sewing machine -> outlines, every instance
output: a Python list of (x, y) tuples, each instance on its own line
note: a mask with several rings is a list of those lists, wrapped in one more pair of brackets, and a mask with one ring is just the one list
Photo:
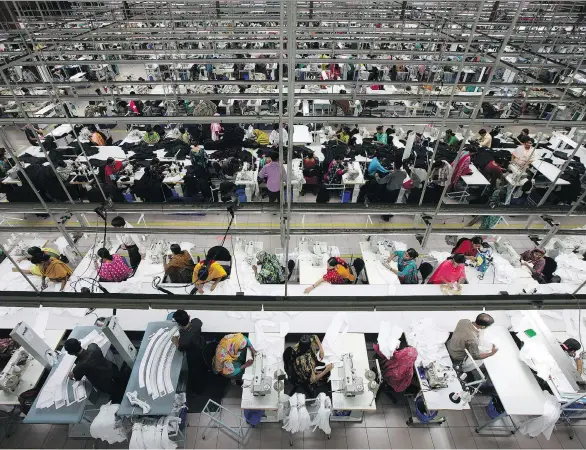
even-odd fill
[(266, 355), (261, 352), (257, 352), (255, 356), (254, 361), (252, 366), (253, 376), (251, 388), (252, 392), (254, 396), (264, 396), (270, 393), (271, 390), (272, 378), (265, 374), (268, 364)]
[(159, 240), (152, 243), (147, 253), (147, 257), (151, 264), (162, 264), (164, 258), (167, 253), (167, 249), (169, 249), (169, 244), (163, 240)]
[(328, 253), (328, 247), (326, 242), (315, 242), (312, 249), (313, 253), (318, 256), (321, 256)]
[(448, 388), (449, 372), (449, 368), (444, 366), (438, 361), (434, 361), (424, 368), (425, 374), (431, 389)]
[(342, 381), (342, 392), (347, 397), (355, 397), (356, 395), (360, 395), (364, 393), (364, 386), (362, 377), (357, 377), (353, 365), (353, 357), (352, 353), (342, 354), (342, 366), (338, 368), (338, 373)]
[(25, 371), (28, 364), (33, 359), (26, 350), (21, 347), (16, 350), (7, 364), (0, 374), (0, 390), (11, 392), (14, 392), (20, 382), (22, 374)]

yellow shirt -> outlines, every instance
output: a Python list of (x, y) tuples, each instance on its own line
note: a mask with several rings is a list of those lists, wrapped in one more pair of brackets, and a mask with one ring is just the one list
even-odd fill
[(261, 130), (255, 129), (254, 134), (256, 138), (256, 142), (260, 145), (264, 145), (268, 146), (270, 143), (269, 135)]
[[(217, 262), (213, 262), (209, 267), (207, 280), (206, 278), (205, 282), (225, 277), (227, 276), (227, 274), (223, 267)], [(198, 281), (198, 273), (200, 269), (203, 265), (203, 262), (199, 262), (195, 267), (193, 272), (192, 283)]]

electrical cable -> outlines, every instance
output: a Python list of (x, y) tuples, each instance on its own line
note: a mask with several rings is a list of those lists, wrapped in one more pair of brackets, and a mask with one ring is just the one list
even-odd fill
[(239, 278), (238, 270), (238, 266), (236, 258), (236, 255), (234, 247), (234, 243), (231, 235), (232, 258), (233, 256), (234, 260), (234, 264), (237, 282), (238, 282), (239, 290), (239, 292), (242, 292), (242, 290)]

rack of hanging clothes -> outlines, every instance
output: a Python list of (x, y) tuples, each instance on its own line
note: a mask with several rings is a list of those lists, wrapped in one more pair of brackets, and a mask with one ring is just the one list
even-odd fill
[(330, 418), (332, 410), (332, 403), (331, 398), (324, 393), (320, 393), (317, 398), (305, 398), (304, 394), (297, 393), (291, 396), (283, 395), (281, 404), (279, 405), (280, 415), (283, 419), (283, 428), (290, 433), (289, 445), (293, 447), (293, 435), (296, 433), (304, 433), (307, 431), (315, 432), (319, 427), (325, 433), (328, 439), (331, 439), (331, 435)]

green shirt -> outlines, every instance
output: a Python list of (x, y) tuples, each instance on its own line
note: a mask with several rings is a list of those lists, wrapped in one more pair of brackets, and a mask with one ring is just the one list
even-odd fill
[(148, 133), (146, 133), (143, 137), (143, 141), (148, 144), (151, 145), (158, 143), (160, 139), (160, 137), (157, 132), (152, 131), (154, 132)]
[(457, 137), (454, 135), (449, 139), (448, 144), (448, 145), (452, 146), (457, 145), (458, 141)]
[(376, 133), (375, 137), (376, 137), (377, 142), (378, 142), (382, 143), (386, 145), (388, 142), (388, 137), (386, 133)]

